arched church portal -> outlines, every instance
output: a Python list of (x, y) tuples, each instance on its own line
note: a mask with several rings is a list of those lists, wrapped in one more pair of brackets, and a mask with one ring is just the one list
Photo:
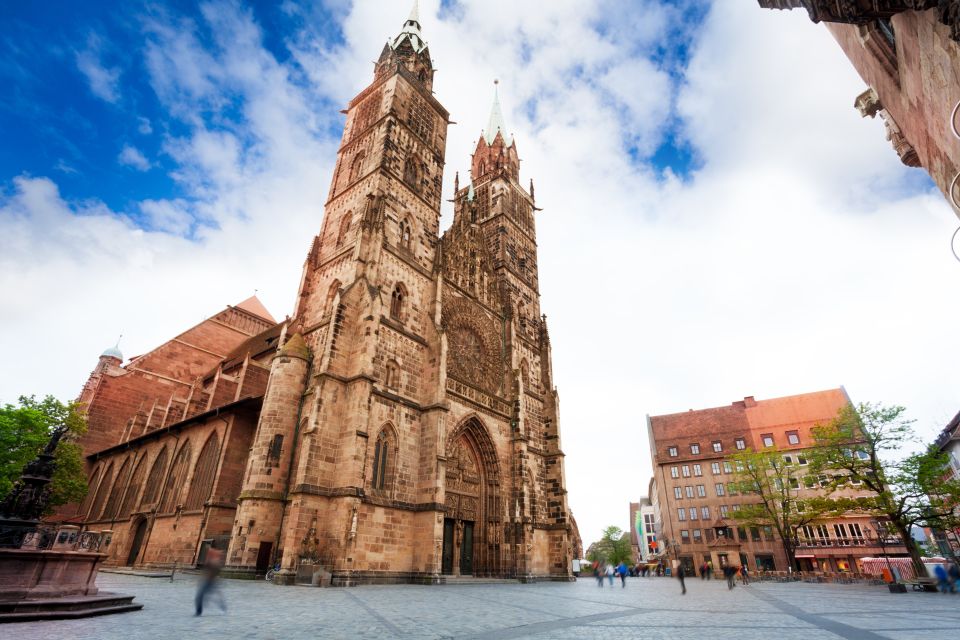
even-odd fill
[(474, 417), (456, 429), (448, 441), (447, 447), (445, 508), (441, 565), (442, 574), (454, 575), (498, 576), (502, 574), (503, 564), (501, 553), (501, 528), (499, 467), (494, 446), (484, 426)]

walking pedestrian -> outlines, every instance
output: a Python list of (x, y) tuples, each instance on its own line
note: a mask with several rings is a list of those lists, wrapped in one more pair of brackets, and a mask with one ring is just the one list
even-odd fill
[(936, 564), (934, 571), (938, 583), (938, 587), (941, 593), (945, 594), (954, 591), (953, 585), (951, 583), (947, 569), (941, 564)]
[(594, 562), (593, 567), (594, 572), (594, 576), (597, 581), (598, 587), (603, 588), (603, 574), (601, 570), (601, 566), (599, 562)]
[(743, 585), (749, 585), (749, 573), (747, 565), (742, 565), (740, 568), (740, 572), (741, 578)]
[(728, 589), (732, 590), (735, 585), (735, 569), (729, 565), (725, 565), (723, 568), (723, 573), (728, 585)]
[(617, 571), (620, 577), (622, 585), (622, 588), (625, 588), (628, 571), (627, 565), (623, 561), (617, 566)]
[(674, 560), (673, 565), (674, 571), (681, 585), (682, 591), (682, 595), (686, 594), (684, 570), (683, 564), (676, 560)]
[(713, 568), (712, 562), (713, 561), (709, 560), (706, 563), (706, 578), (709, 582), (712, 576)]
[(218, 577), (224, 561), (223, 552), (210, 547), (207, 551), (203, 567), (203, 571), (196, 595), (195, 600), (195, 616), (202, 616), (204, 602), (211, 593), (215, 593), (218, 595), (219, 605), (222, 611), (226, 612), (226, 603), (222, 592), (218, 586)]
[(614, 575), (615, 571), (613, 565), (608, 562), (605, 569), (606, 576), (608, 577), (611, 588), (613, 585)]
[(955, 562), (950, 564), (948, 571), (948, 578), (951, 584), (953, 592), (957, 592), (958, 588), (960, 588), (960, 566)]

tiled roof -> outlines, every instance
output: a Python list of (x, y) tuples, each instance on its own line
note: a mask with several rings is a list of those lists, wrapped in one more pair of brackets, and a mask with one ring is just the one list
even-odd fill
[(233, 306), (237, 308), (245, 311), (270, 322), (275, 323), (275, 319), (265, 307), (256, 295), (255, 295)]

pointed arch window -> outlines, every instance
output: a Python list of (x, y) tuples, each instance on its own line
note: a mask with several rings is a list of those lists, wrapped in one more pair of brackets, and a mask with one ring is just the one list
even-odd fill
[(399, 387), (399, 366), (396, 360), (391, 359), (386, 363), (385, 368), (384, 383), (387, 388), (395, 388)]
[(393, 464), (392, 460), (394, 447), (392, 433), (389, 427), (384, 427), (378, 435), (375, 444), (374, 451), (372, 479), (371, 485), (374, 490), (381, 491), (389, 487)]
[(410, 250), (411, 246), (412, 230), (409, 220), (405, 220), (400, 223), (400, 246), (405, 249)]
[(324, 311), (331, 310), (334, 300), (340, 289), (341, 285), (340, 280), (334, 280), (331, 284), (328, 290)]
[(211, 434), (198, 457), (193, 474), (187, 499), (184, 505), (184, 510), (196, 510), (201, 508), (210, 496), (214, 483), (219, 454), (219, 438), (215, 431)]
[(111, 462), (101, 477), (91, 509), (87, 519), (93, 521), (98, 520), (104, 506), (113, 478), (113, 465)]
[(168, 513), (173, 512), (179, 504), (190, 463), (191, 457), (191, 445), (188, 440), (181, 448), (174, 461), (168, 474), (161, 505), (158, 511), (160, 513)]
[(141, 509), (145, 510), (154, 506), (158, 500), (163, 477), (166, 468), (168, 455), (166, 447), (164, 447), (158, 455), (151, 469), (141, 502)]
[(81, 505), (80, 514), (88, 514), (94, 498), (95, 496), (96, 490), (99, 486), (99, 481), (103, 471), (103, 465), (101, 464), (95, 468), (88, 481), (88, 491)]
[(347, 212), (341, 220), (336, 241), (336, 246), (339, 247), (343, 245), (347, 238), (351, 229), (352, 221), (352, 212)]
[(406, 296), (406, 293), (403, 285), (398, 283), (395, 288), (391, 296), (390, 317), (396, 320), (401, 320), (401, 317)]
[(128, 458), (121, 466), (106, 504), (103, 515), (103, 520), (110, 520), (114, 518), (119, 509), (123, 493), (126, 488), (132, 468), (132, 459)]
[(416, 190), (419, 190), (422, 171), (421, 164), (417, 158), (413, 157), (408, 157), (405, 163), (404, 172), (404, 181), (410, 186)]
[(147, 468), (147, 455), (143, 454), (135, 468), (118, 514), (118, 519), (124, 519), (130, 516), (136, 504), (136, 501), (139, 496)]
[(360, 177), (363, 162), (365, 158), (365, 151), (359, 151), (351, 162), (349, 177), (349, 182), (352, 182), (356, 180)]

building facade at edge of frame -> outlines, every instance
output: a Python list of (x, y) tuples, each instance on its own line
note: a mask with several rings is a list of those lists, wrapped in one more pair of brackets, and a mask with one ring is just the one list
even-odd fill
[(453, 225), (441, 234), (439, 224), (449, 114), (432, 93), (434, 69), (415, 4), (399, 35), (387, 41), (375, 66), (373, 81), (350, 102), (321, 228), (307, 255), (293, 317), (277, 323), (255, 297), (228, 308), (125, 366), (118, 348), (106, 350), (80, 396), (88, 407), (89, 431), (83, 442), (89, 465), (90, 493), (85, 503), (60, 513), (90, 529), (112, 531), (108, 564), (140, 566), (195, 565), (211, 546), (226, 551), (227, 573), (254, 575), (278, 564), (280, 581), (308, 580), (318, 571), (329, 572), (332, 584), (442, 581), (445, 575), (497, 576), (527, 580), (571, 578), (572, 558), (581, 543), (568, 506), (549, 333), (540, 308), (534, 189), (521, 187), (517, 144), (505, 127), (498, 96), (472, 157), (470, 177), (455, 183)]
[(862, 116), (880, 117), (884, 122), (888, 139), (904, 164), (925, 169), (960, 217), (960, 55), (960, 0), (911, 0), (891, 1), (859, 0), (840, 2), (833, 0), (758, 0), (761, 8), (804, 10), (814, 22), (822, 22), (834, 37), (867, 87), (859, 96), (850, 98)]
[[(658, 542), (660, 558), (680, 559), (689, 573), (698, 575), (701, 564), (710, 561), (714, 568), (745, 565), (751, 570), (790, 571), (782, 544), (772, 527), (740, 526), (731, 516), (738, 507), (751, 501), (750, 497), (730, 492), (736, 467), (728, 457), (746, 449), (758, 451), (774, 446), (801, 469), (807, 462), (803, 452), (813, 445), (812, 428), (835, 418), (839, 410), (851, 402), (844, 390), (841, 388), (764, 400), (747, 397), (728, 406), (647, 417), (660, 524)], [(862, 572), (861, 558), (885, 555), (906, 555), (906, 549), (890, 537), (880, 546), (869, 516), (853, 515), (826, 519), (798, 529), (796, 557), (801, 571)], [(800, 486), (797, 493), (801, 498), (819, 489)], [(853, 496), (864, 492), (855, 488), (844, 489)]]

